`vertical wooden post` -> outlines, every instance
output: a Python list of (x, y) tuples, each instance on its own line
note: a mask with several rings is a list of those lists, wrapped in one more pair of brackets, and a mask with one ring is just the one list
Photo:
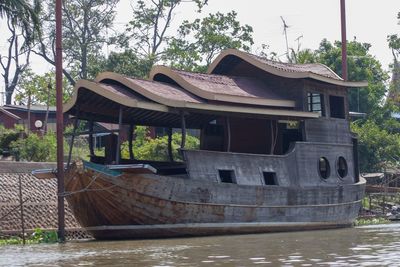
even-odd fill
[(22, 236), (23, 245), (25, 245), (26, 242), (25, 237), (25, 230), (24, 213), (23, 203), (22, 186), (22, 181), (21, 176), (22, 175), (18, 174), (19, 184), (19, 192), (20, 210), (20, 218), (21, 222)]
[(90, 120), (89, 123), (89, 135), (88, 139), (89, 137), (88, 143), (89, 141), (89, 147), (90, 157), (94, 156), (95, 155), (94, 153), (93, 136), (94, 124), (93, 120)]
[(128, 139), (129, 145), (129, 154), (130, 160), (133, 160), (134, 159), (133, 146), (133, 139), (134, 129), (134, 125), (132, 124), (130, 124), (129, 129), (129, 135)]
[(274, 136), (275, 136), (274, 132), (274, 128), (272, 119), (270, 120), (271, 134), (271, 140), (270, 153), (272, 156), (274, 149)]
[(57, 142), (57, 178), (58, 200), (58, 238), (60, 242), (65, 242), (65, 218), (64, 195), (64, 166), (63, 159), (64, 155), (63, 144), (63, 111), (62, 113), (63, 97), (62, 74), (63, 69), (62, 62), (62, 0), (56, 0), (55, 9), (56, 31), (56, 55), (55, 60), (56, 64), (56, 118), (57, 124), (56, 128)]
[(181, 149), (184, 149), (186, 140), (186, 125), (185, 116), (183, 111), (181, 111), (181, 136), (182, 134), (181, 139)]
[(369, 200), (369, 209), (371, 212), (372, 208), (372, 202), (371, 204), (372, 201), (371, 194), (368, 194)]
[(116, 155), (116, 164), (120, 164), (121, 152), (120, 153), (121, 148), (122, 134), (122, 119), (123, 113), (122, 106), (120, 106), (119, 111), (119, 128), (117, 144)]
[(230, 122), (230, 118), (228, 115), (226, 118), (227, 137), (227, 152), (230, 152), (231, 148), (231, 131)]
[(74, 121), (73, 130), (72, 134), (71, 139), (69, 150), (68, 156), (67, 167), (67, 169), (70, 165), (70, 161), (71, 162), (73, 146), (76, 133), (77, 128), (79, 124), (79, 120), (78, 118), (79, 114), (79, 110), (78, 110)]
[(170, 126), (168, 129), (167, 127), (168, 139), (168, 157), (170, 162), (173, 162), (174, 161), (172, 151), (172, 129)]
[(341, 10), (341, 29), (342, 49), (342, 76), (343, 80), (347, 81), (348, 80), (347, 69), (347, 46), (346, 27), (346, 15), (345, 0), (341, 0), (340, 2)]

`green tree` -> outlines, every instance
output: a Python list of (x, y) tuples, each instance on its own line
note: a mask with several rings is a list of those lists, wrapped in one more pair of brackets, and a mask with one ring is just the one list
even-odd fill
[[(19, 84), (16, 90), (15, 101), (20, 105), (26, 105), (28, 109), (28, 121), (30, 121), (30, 111), (31, 105), (46, 105), (47, 109), (44, 124), (44, 131), (47, 132), (47, 126), (50, 106), (55, 106), (56, 104), (55, 76), (55, 72), (49, 72), (42, 75), (38, 75), (34, 73), (29, 69), (24, 72), (22, 76)], [(69, 85), (65, 77), (64, 76), (63, 88), (63, 92), (64, 102), (68, 100), (72, 93), (72, 86)], [(27, 131), (30, 132), (29, 125), (27, 124), (28, 128)]]
[(30, 54), (31, 50), (30, 46), (26, 42), (27, 38), (25, 33), (20, 31), (13, 23), (9, 17), (7, 20), (7, 25), (9, 32), (8, 45), (8, 49), (4, 53), (0, 53), (0, 66), (2, 70), (2, 74), (4, 81), (4, 85), (6, 96), (6, 104), (11, 104), (13, 94), (19, 82), (21, 76), (28, 67), (29, 66)]
[[(23, 105), (27, 105), (28, 99), (30, 96), (31, 100), (31, 104), (41, 105), (56, 106), (55, 77), (54, 70), (43, 74), (42, 75), (36, 74), (29, 68), (22, 76), (19, 85), (16, 90), (15, 100), (18, 104)], [(73, 92), (73, 87), (69, 84), (64, 76), (63, 89), (63, 102), (66, 102), (71, 96)]]
[[(385, 83), (389, 77), (386, 71), (383, 70), (380, 62), (373, 56), (369, 52), (371, 45), (366, 43), (361, 43), (356, 41), (352, 41), (348, 43), (348, 79), (352, 81), (361, 81), (366, 80), (369, 84), (367, 88), (357, 89), (349, 89), (349, 102), (350, 110), (353, 111), (364, 112), (371, 116), (377, 115), (375, 113), (380, 111), (387, 89)], [(342, 74), (341, 63), (341, 43), (337, 41), (333, 43), (333, 44), (325, 39), (320, 44), (319, 48), (315, 53), (316, 62), (318, 62), (326, 65), (341, 76)]]
[(151, 66), (158, 62), (164, 53), (169, 41), (172, 37), (170, 30), (171, 23), (173, 22), (174, 17), (174, 13), (181, 4), (186, 3), (191, 3), (196, 5), (199, 13), (202, 7), (207, 4), (208, 0), (137, 0), (133, 10), (133, 18), (128, 24), (124, 33), (119, 36), (118, 41), (121, 47), (129, 51), (130, 50), (134, 53), (139, 60), (139, 62), (145, 62), (145, 66), (150, 70)]
[[(110, 38), (107, 37), (107, 32), (112, 26), (115, 16), (115, 7), (119, 0), (74, 0), (70, 1), (64, 1), (63, 8), (63, 50), (65, 54), (64, 61), (64, 68), (63, 72), (71, 85), (75, 85), (75, 80), (81, 78), (88, 79), (89, 63), (93, 58), (101, 57), (102, 53), (102, 49), (105, 44), (110, 44)], [(43, 25), (43, 33), (34, 51), (37, 54), (41, 56), (50, 64), (55, 65), (55, 50), (54, 46), (55, 42), (54, 1), (46, 0), (46, 9), (41, 14), (41, 22)]]
[(223, 50), (229, 48), (240, 49), (245, 51), (249, 51), (254, 42), (252, 36), (253, 30), (251, 26), (247, 25), (241, 25), (237, 18), (237, 14), (234, 10), (226, 14), (218, 12), (215, 14), (210, 14), (206, 17), (202, 19), (197, 19), (192, 22), (184, 21), (178, 31), (178, 36), (172, 38), (164, 58), (167, 61), (173, 66), (181, 69), (201, 71), (204, 71), (216, 56)]
[(371, 120), (368, 120), (364, 123), (352, 123), (352, 130), (358, 134), (359, 141), (360, 169), (361, 171), (366, 172), (382, 171), (383, 168), (388, 165), (395, 165), (399, 163), (400, 157), (400, 134), (391, 133), (380, 126)]
[(317, 62), (316, 54), (313, 50), (309, 49), (305, 49), (301, 50), (299, 48), (296, 52), (294, 49), (290, 49), (290, 51), (289, 62), (294, 63), (300, 64), (315, 63)]
[(6, 17), (7, 19), (14, 27), (17, 26), (21, 27), (26, 34), (27, 34), (28, 40), (31, 40), (32, 35), (35, 30), (39, 32), (39, 23), (38, 14), (40, 10), (41, 6), (39, 0), (34, 0), (32, 5), (30, 1), (22, 0), (2, 0), (0, 3), (0, 18)]
[(152, 66), (152, 62), (148, 60), (141, 58), (131, 49), (127, 49), (122, 52), (111, 52), (107, 58), (103, 56), (95, 59), (89, 64), (89, 75), (94, 78), (98, 73), (106, 71), (116, 72), (117, 73), (135, 77), (143, 78), (147, 77), (150, 70)]
[(8, 35), (7, 39), (8, 47), (4, 52), (0, 53), (0, 66), (2, 70), (2, 74), (4, 81), (4, 85), (6, 96), (6, 104), (11, 104), (12, 96), (21, 76), (29, 65), (31, 46), (34, 39), (40, 36), (40, 29), (38, 21), (38, 14), (40, 11), (40, 1), (35, 0), (32, 6), (28, 1), (18, 0), (5, 0), (0, 2), (0, 18), (5, 18), (8, 31)]

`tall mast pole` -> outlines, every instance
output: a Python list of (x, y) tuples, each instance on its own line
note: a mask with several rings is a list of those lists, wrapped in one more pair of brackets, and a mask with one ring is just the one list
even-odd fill
[(57, 135), (57, 178), (58, 200), (58, 237), (60, 242), (65, 242), (65, 219), (64, 196), (64, 184), (63, 143), (63, 117), (62, 106), (63, 102), (62, 81), (62, 0), (56, 0), (55, 12), (56, 20), (56, 59), (55, 57), (56, 65), (56, 111), (57, 129), (56, 127)]
[(342, 76), (343, 80), (347, 81), (348, 80), (347, 63), (347, 47), (346, 28), (346, 15), (345, 0), (340, 0), (341, 14), (341, 30), (342, 50)]

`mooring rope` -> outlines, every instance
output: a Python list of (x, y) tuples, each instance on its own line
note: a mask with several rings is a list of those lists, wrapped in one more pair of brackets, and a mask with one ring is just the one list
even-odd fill
[[(93, 177), (87, 186), (86, 186), (82, 189), (75, 191), (68, 191), (57, 195), (64, 197), (80, 193), (87, 192), (92, 192), (107, 191), (117, 186), (118, 185), (112, 185), (108, 187), (97, 188), (95, 189), (90, 189), (90, 188), (99, 176), (98, 175), (94, 175)], [(101, 187), (100, 184), (99, 186)]]

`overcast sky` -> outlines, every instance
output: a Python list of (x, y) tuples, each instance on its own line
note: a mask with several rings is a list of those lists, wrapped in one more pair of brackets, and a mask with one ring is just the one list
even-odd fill
[[(340, 40), (340, 0), (280, 0), (276, 1), (268, 0), (209, 0), (209, 5), (204, 10), (203, 15), (216, 11), (227, 12), (235, 10), (241, 23), (250, 25), (254, 27), (255, 48), (263, 43), (268, 44), (273, 51), (283, 54), (286, 48), (281, 17), (282, 16), (290, 27), (288, 33), (289, 45), (296, 46), (295, 39), (302, 35), (301, 42), (302, 48), (317, 48), (321, 40), (326, 37), (329, 41)], [(372, 43), (371, 53), (377, 57), (385, 67), (391, 62), (392, 56), (386, 41), (388, 34), (400, 33), (400, 27), (397, 20), (397, 14), (400, 10), (400, 0), (346, 0), (347, 24), (347, 39), (352, 41), (355, 36), (358, 41)], [(193, 13), (184, 10), (177, 16), (193, 15)], [(130, 10), (126, 6), (123, 10)]]
[[(182, 4), (175, 14), (173, 27), (177, 27), (183, 19), (191, 20), (218, 11), (226, 13), (234, 9), (238, 14), (238, 19), (243, 24), (248, 24), (253, 27), (255, 44), (253, 48), (254, 51), (261, 47), (262, 43), (270, 46), (270, 50), (282, 55), (286, 49), (282, 22), (280, 16), (282, 16), (290, 27), (288, 33), (289, 45), (293, 47), (297, 46), (295, 39), (301, 36), (301, 48), (317, 49), (321, 39), (326, 38), (331, 41), (340, 40), (340, 0), (231, 0), (209, 0), (209, 5), (204, 8), (201, 16), (194, 11), (194, 5), (189, 3)], [(392, 60), (391, 52), (387, 44), (387, 35), (396, 33), (400, 34), (400, 27), (397, 20), (397, 14), (400, 10), (400, 0), (382, 0), (378, 1), (368, 0), (346, 0), (347, 24), (347, 39), (352, 40), (356, 37), (358, 41), (372, 44), (371, 52), (382, 63), (383, 67), (387, 69)], [(131, 19), (131, 0), (121, 0), (118, 6), (118, 12), (115, 22), (116, 27), (121, 28)], [(33, 62), (33, 69), (40, 73), (50, 69), (50, 65), (36, 58)], [(4, 50), (6, 46), (0, 33), (0, 49)], [(0, 76), (0, 90), (3, 90), (3, 82)]]

